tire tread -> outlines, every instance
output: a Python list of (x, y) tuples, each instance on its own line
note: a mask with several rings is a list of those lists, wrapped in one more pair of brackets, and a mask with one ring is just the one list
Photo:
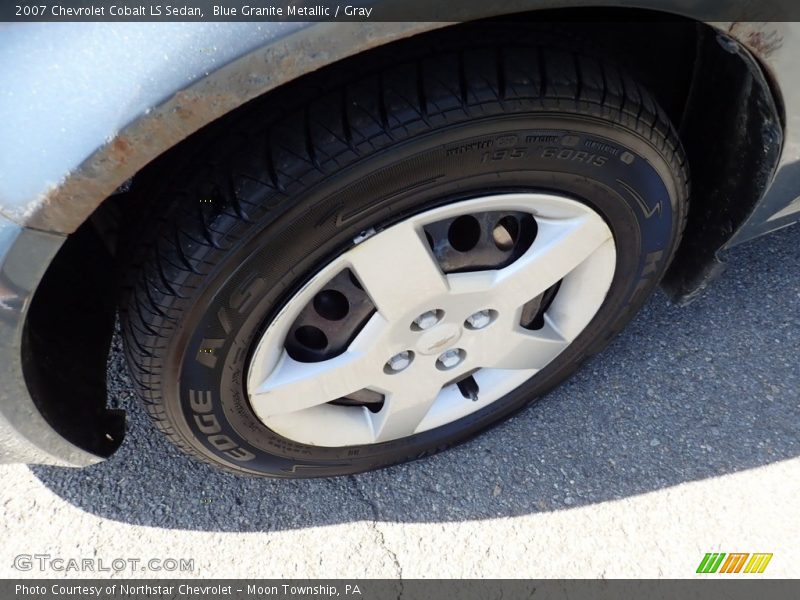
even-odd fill
[[(688, 165), (675, 129), (651, 95), (615, 64), (573, 48), (543, 44), (493, 43), (490, 48), (474, 45), (399, 63), (378, 73), (324, 92), (288, 114), (254, 128), (245, 118), (226, 134), (233, 142), (198, 152), (188, 166), (206, 185), (188, 185), (160, 194), (146, 231), (133, 246), (120, 310), (128, 366), (138, 394), (157, 428), (182, 450), (200, 460), (233, 472), (242, 472), (218, 464), (199, 453), (168, 419), (161, 391), (162, 369), (170, 338), (178, 328), (192, 294), (217, 263), (225, 249), (235, 244), (248, 224), (268, 220), (274, 207), (293, 193), (354, 162), (360, 156), (385, 149), (394, 143), (434, 128), (501, 113), (567, 113), (607, 120), (640, 136), (656, 148), (677, 175), (680, 188), (678, 240), (686, 224), (689, 180)], [(263, 111), (269, 109), (269, 97), (263, 101)]]

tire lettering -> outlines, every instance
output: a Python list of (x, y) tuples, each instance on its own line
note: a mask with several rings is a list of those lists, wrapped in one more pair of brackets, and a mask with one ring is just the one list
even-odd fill
[(488, 148), (492, 146), (494, 140), (488, 139), (485, 140), (475, 141), (455, 147), (446, 149), (446, 156), (450, 156), (464, 154), (476, 150), (480, 150)]
[(211, 369), (215, 368), (217, 361), (216, 350), (224, 345), (225, 341), (224, 339), (206, 339), (204, 338), (200, 344), (196, 357), (197, 362)]
[(198, 431), (204, 435), (208, 444), (228, 457), (239, 462), (246, 462), (254, 459), (255, 455), (247, 450), (238, 446), (229, 436), (221, 434), (222, 428), (217, 417), (213, 413), (213, 396), (210, 390), (198, 391), (189, 389), (189, 405), (193, 412), (193, 419)]
[(240, 447), (229, 451), (224, 452), (225, 455), (234, 460), (242, 462), (253, 460), (255, 457), (255, 455), (248, 451)]
[[(240, 314), (246, 312), (253, 301), (262, 296), (267, 284), (262, 278), (255, 278), (246, 282), (232, 293), (227, 308), (223, 306), (217, 311), (217, 319), (225, 334), (230, 334), (233, 329), (233, 324), (228, 309), (236, 311)], [(215, 339), (202, 339), (196, 358), (197, 362), (211, 369), (215, 369), (218, 358), (215, 351), (225, 344), (225, 339), (213, 338)]]
[(198, 392), (194, 390), (189, 390), (189, 400), (191, 409), (197, 413), (210, 413), (212, 409), (211, 401), (212, 402), (211, 392), (209, 391)]
[(656, 272), (658, 264), (663, 255), (663, 251), (656, 251), (648, 254), (645, 258), (645, 266), (642, 272), (642, 276), (647, 276), (655, 272)]
[(251, 302), (257, 298), (262, 296), (266, 286), (265, 281), (261, 278), (255, 278), (250, 281), (248, 281), (233, 292), (229, 300), (229, 306), (232, 310), (236, 310), (240, 314), (244, 313), (248, 308)]
[(646, 255), (645, 260), (645, 265), (642, 271), (641, 277), (639, 282), (631, 297), (633, 299), (637, 298), (638, 294), (648, 285), (652, 274), (656, 272), (658, 268), (658, 264), (664, 254), (663, 251), (655, 251), (657, 252), (652, 252)]
[[(560, 138), (556, 135), (541, 135), (537, 134), (535, 135), (530, 135), (526, 136), (525, 141), (527, 144), (540, 143), (556, 143)], [(567, 143), (563, 145), (568, 145)]]
[(599, 156), (593, 153), (588, 153), (584, 151), (579, 151), (567, 148), (546, 147), (541, 150), (541, 158), (554, 158), (560, 160), (571, 161), (575, 161), (594, 166), (602, 166), (607, 162), (608, 158), (604, 156)]
[(491, 152), (484, 152), (481, 158), (481, 162), (498, 161), (509, 159), (515, 159), (524, 158), (527, 153), (527, 149), (523, 147), (515, 147), (517, 148), (501, 149), (495, 150)]
[(228, 451), (238, 447), (228, 436), (221, 434), (216, 435), (212, 435), (207, 438), (210, 444), (220, 451)]
[(517, 143), (518, 139), (517, 135), (511, 134), (501, 136), (496, 139), (496, 147), (504, 147), (513, 146)]
[(216, 417), (212, 414), (195, 414), (194, 419), (198, 428), (203, 434), (210, 435), (218, 433), (221, 431), (221, 427)]
[(227, 312), (226, 308), (224, 306), (219, 309), (217, 314), (218, 320), (226, 335), (230, 334), (232, 330), (232, 323), (230, 317)]

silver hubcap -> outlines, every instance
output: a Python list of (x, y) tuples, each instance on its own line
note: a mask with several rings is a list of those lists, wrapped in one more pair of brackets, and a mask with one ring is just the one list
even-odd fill
[[(584, 204), (552, 194), (518, 193), (489, 196), (455, 203), (419, 214), (372, 236), (360, 236), (359, 243), (326, 266), (286, 304), (259, 341), (248, 371), (247, 388), (253, 411), (268, 427), (284, 437), (309, 445), (336, 447), (377, 443), (405, 437), (453, 422), (491, 404), (525, 382), (559, 355), (586, 327), (602, 305), (615, 273), (616, 253), (612, 233), (600, 215)], [(525, 213), (535, 220), (535, 237), (523, 253), (501, 268), (444, 272), (426, 234), (426, 227), (457, 217), (489, 211)], [(375, 307), (338, 355), (312, 362), (290, 356), (286, 340), (298, 318), (336, 277), (348, 269)], [(526, 309), (556, 287), (535, 327), (524, 324)], [(366, 397), (380, 401), (361, 405), (340, 400)], [(499, 249), (508, 247), (508, 236), (493, 234)], [(333, 319), (343, 319), (339, 312), (327, 309)]]

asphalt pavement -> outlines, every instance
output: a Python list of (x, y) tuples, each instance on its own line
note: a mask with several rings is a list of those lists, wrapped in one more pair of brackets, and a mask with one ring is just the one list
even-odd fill
[[(116, 338), (109, 364), (112, 403), (128, 411), (128, 434), (120, 450), (108, 462), (85, 469), (14, 465), (0, 466), (0, 576), (58, 576), (52, 568), (21, 571), (13, 567), (16, 555), (42, 553), (68, 558), (190, 558), (193, 567), (171, 576), (346, 577), (691, 577), (705, 552), (774, 552), (765, 576), (797, 576), (800, 554), (800, 229), (797, 225), (732, 250), (727, 272), (692, 305), (677, 308), (659, 292), (604, 353), (587, 364), (575, 377), (519, 416), (466, 444), (432, 458), (355, 477), (300, 481), (281, 481), (231, 476), (196, 462), (174, 449), (151, 425), (135, 398)], [(160, 573), (127, 568), (106, 576), (156, 576)]]

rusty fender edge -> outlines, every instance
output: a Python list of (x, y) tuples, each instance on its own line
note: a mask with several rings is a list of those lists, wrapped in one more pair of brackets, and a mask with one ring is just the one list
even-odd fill
[(44, 272), (64, 241), (64, 235), (41, 232), (24, 228), (0, 216), (0, 382), (0, 463), (22, 462), (51, 464), (65, 466), (86, 466), (99, 462), (103, 458), (87, 452), (75, 446), (56, 433), (44, 419), (29, 393), (24, 379), (21, 349), (25, 320), (31, 298)]
[[(60, 161), (81, 165), (68, 173), (45, 173), (50, 185), (42, 191), (42, 181), (31, 181), (22, 190), (0, 179), (0, 212), (13, 221), (35, 229), (69, 234), (76, 230), (102, 202), (150, 161), (204, 126), (250, 100), (301, 76), (347, 57), (413, 34), (444, 26), (449, 23), (316, 23), (264, 23), (263, 32), (260, 24), (152, 24), (135, 39), (135, 24), (103, 24), (68, 24), (88, 28), (74, 33), (91, 39), (93, 35), (101, 37), (90, 50), (100, 53), (102, 46), (114, 42), (124, 33), (135, 40), (124, 50), (144, 54), (139, 65), (131, 66), (131, 77), (146, 77), (156, 80), (156, 85), (141, 90), (131, 89), (139, 95), (130, 100), (139, 108), (123, 107), (124, 122), (115, 123), (116, 133), (106, 137), (106, 143), (98, 147), (90, 145), (98, 133), (84, 145), (85, 160)], [(90, 89), (81, 89), (77, 101), (87, 103), (65, 108), (71, 121), (84, 127), (89, 125), (75, 114), (80, 110), (91, 110)], [(55, 130), (49, 142), (57, 159), (75, 141)], [(124, 101), (125, 81), (111, 80), (107, 86), (112, 97), (104, 102)], [(161, 55), (180, 65), (178, 74), (166, 72)], [(124, 57), (125, 52), (119, 52), (106, 67), (111, 68)], [(100, 109), (104, 127), (108, 128), (113, 120)], [(210, 43), (204, 40), (204, 26), (212, 27)], [(213, 41), (208, 57), (196, 58)], [(161, 47), (150, 57), (148, 45)], [(173, 35), (178, 41), (164, 40), (164, 34)], [(4, 165), (11, 172), (23, 165)], [(79, 76), (79, 64), (68, 76)], [(171, 27), (168, 31), (159, 33), (160, 25)], [(79, 42), (73, 41), (68, 49), (79, 48)], [(18, 52), (27, 49), (23, 46), (11, 49)], [(77, 137), (80, 131), (66, 131)]]

